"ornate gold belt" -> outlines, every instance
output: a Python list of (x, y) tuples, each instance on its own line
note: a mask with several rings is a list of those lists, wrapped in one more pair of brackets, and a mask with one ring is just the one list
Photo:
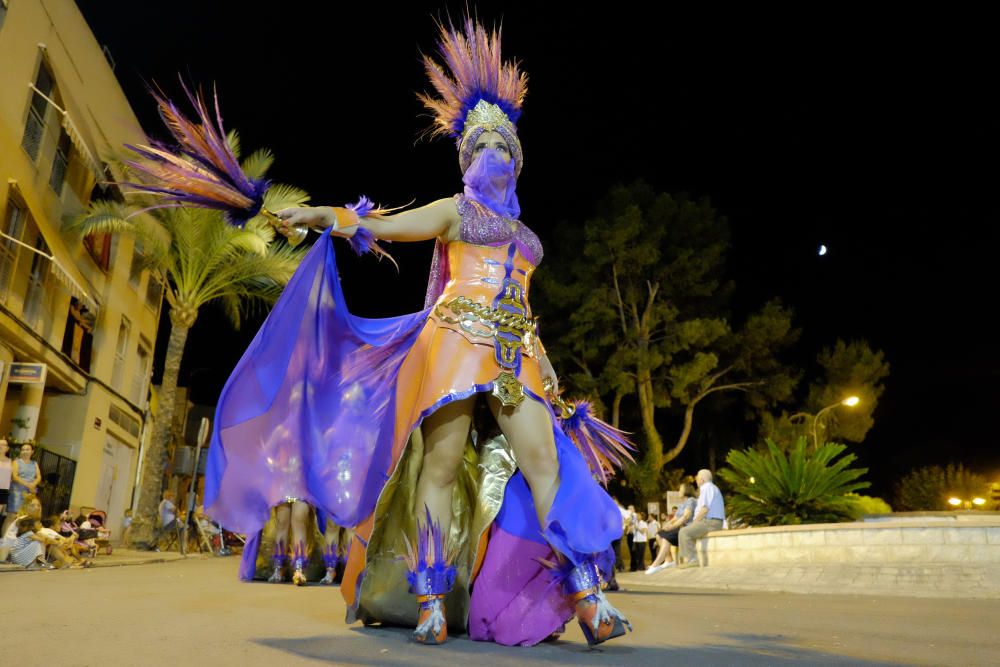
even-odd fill
[[(522, 314), (511, 312), (476, 302), (466, 296), (460, 296), (435, 307), (435, 315), (445, 322), (458, 325), (462, 330), (476, 337), (495, 339), (507, 350), (511, 352), (518, 347), (522, 347), (528, 356), (534, 357), (534, 341), (537, 324), (536, 319), (526, 317)], [(449, 310), (453, 315), (446, 314), (445, 309)]]

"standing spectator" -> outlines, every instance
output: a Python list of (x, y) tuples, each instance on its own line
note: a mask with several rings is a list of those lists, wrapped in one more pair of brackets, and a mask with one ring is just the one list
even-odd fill
[(703, 537), (710, 532), (722, 529), (725, 516), (724, 503), (721, 492), (712, 481), (712, 473), (706, 469), (702, 469), (697, 474), (696, 478), (699, 488), (699, 495), (696, 505), (694, 519), (691, 524), (681, 529), (679, 534), (680, 550), (680, 557), (684, 560), (679, 568), (699, 567), (695, 546), (695, 541)]
[[(624, 566), (620, 552), (621, 542), (621, 538), (620, 538), (612, 542), (612, 546), (614, 553), (615, 560), (614, 571), (619, 572), (624, 571)], [(628, 514), (628, 511), (622, 506), (617, 498), (614, 498), (615, 503), (619, 510), (622, 518), (623, 526), (623, 534), (626, 532), (624, 528)]]
[(645, 553), (647, 549), (648, 539), (646, 532), (647, 530), (647, 524), (644, 513), (638, 513), (634, 524), (633, 537), (633, 544), (631, 568), (630, 572), (636, 572), (645, 569)]
[(664, 523), (657, 536), (659, 544), (659, 554), (645, 574), (649, 575), (676, 565), (671, 550), (671, 546), (678, 547), (679, 532), (685, 526), (691, 523), (695, 515), (696, 499), (698, 494), (693, 485), (688, 483), (680, 484), (679, 492), (685, 500), (679, 508), (674, 508), (674, 517)]
[(40, 479), (40, 471), (36, 462), (31, 460), (34, 450), (33, 446), (29, 443), (23, 443), (20, 448), (19, 457), (13, 461), (11, 471), (11, 480), (8, 497), (8, 518), (4, 528), (5, 533), (12, 521), (11, 516), (17, 513), (24, 501), (26, 496), (30, 494), (36, 494)]
[(657, 535), (660, 529), (660, 524), (657, 520), (655, 513), (650, 513), (646, 533), (651, 553), (651, 558), (655, 560), (657, 557)]
[[(623, 531), (626, 537), (627, 550), (631, 561), (634, 561), (634, 535), (635, 525), (637, 518), (634, 505), (629, 504), (623, 518)], [(630, 571), (633, 571), (630, 567)]]
[[(9, 444), (5, 438), (0, 437), (0, 517), (5, 518), (10, 484), (12, 475), (12, 461), (8, 458)], [(5, 531), (0, 530), (0, 534)], [(4, 525), (0, 522), (0, 526)]]

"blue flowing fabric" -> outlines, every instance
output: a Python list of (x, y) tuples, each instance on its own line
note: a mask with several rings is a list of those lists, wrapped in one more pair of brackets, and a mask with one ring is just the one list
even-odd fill
[[(388, 475), (391, 459), (393, 428), (384, 428), (394, 420), (395, 374), (426, 319), (428, 310), (394, 318), (368, 319), (350, 315), (341, 290), (330, 231), (326, 230), (311, 248), (226, 383), (218, 403), (206, 471), (205, 510), (229, 530), (253, 534), (268, 520), (272, 506), (294, 497), (325, 511), (337, 525), (354, 526), (371, 514)], [(379, 364), (368, 373), (353, 372), (350, 384), (344, 384), (344, 373), (352, 368), (352, 352), (378, 349)]]

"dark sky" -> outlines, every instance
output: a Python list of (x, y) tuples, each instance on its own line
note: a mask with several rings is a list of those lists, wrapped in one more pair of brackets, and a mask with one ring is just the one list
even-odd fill
[[(994, 328), (998, 207), (996, 188), (1000, 112), (996, 100), (997, 43), (983, 15), (909, 13), (883, 16), (844, 9), (730, 13), (644, 8), (645, 3), (607, 3), (607, 12), (585, 11), (576, 3), (477, 3), (480, 18), (503, 21), (505, 53), (520, 58), (531, 80), (519, 131), (527, 157), (519, 188), (523, 219), (546, 240), (555, 224), (579, 224), (611, 185), (642, 177), (661, 190), (708, 197), (733, 226), (731, 277), (736, 281), (738, 304), (750, 309), (777, 295), (794, 308), (804, 336), (794, 355), (809, 369), (819, 348), (840, 339), (864, 338), (886, 352), (892, 370), (868, 440), (853, 449), (872, 470), (873, 491), (887, 494), (894, 478), (916, 465), (957, 461), (1000, 479), (1000, 452), (990, 419), (1000, 407), (1000, 365)], [(244, 149), (267, 145), (278, 155), (272, 177), (307, 188), (315, 202), (341, 204), (363, 193), (385, 204), (421, 203), (459, 191), (461, 183), (452, 143), (415, 141), (427, 122), (413, 93), (426, 88), (418, 50), (432, 50), (435, 31), (431, 17), (447, 9), (458, 17), (466, 3), (369, 3), (369, 8), (286, 0), (259, 14), (246, 13), (247, 3), (78, 1), (99, 42), (108, 46), (117, 64), (116, 74), (148, 132), (163, 137), (144, 82), (155, 81), (177, 94), (177, 72), (196, 82), (218, 84), (226, 126), (240, 130)], [(397, 314), (421, 307), (431, 244), (394, 245), (403, 273), (397, 281), (390, 267), (344, 259), (348, 296), (363, 315)], [(206, 308), (190, 340), (181, 376), (205, 402), (212, 402), (255, 329), (233, 334), (216, 311)], [(691, 452), (680, 462), (690, 468), (704, 464), (703, 453)], [(392, 285), (376, 296), (357, 285)], [(827, 257), (815, 254), (820, 242), (831, 247)]]

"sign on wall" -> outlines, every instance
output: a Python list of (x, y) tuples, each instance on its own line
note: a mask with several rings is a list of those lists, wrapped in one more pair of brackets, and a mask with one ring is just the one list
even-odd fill
[(36, 363), (14, 362), (10, 364), (9, 383), (34, 384), (44, 384), (47, 373), (47, 365), (43, 363)]

